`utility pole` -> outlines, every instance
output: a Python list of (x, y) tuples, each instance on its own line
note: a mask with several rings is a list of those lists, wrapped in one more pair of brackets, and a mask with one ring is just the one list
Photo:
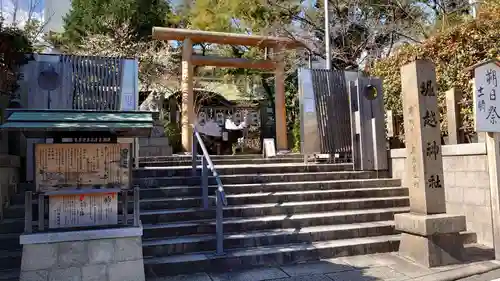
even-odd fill
[(324, 4), (325, 22), (325, 38), (324, 36), (325, 44), (325, 49), (326, 65), (326, 69), (330, 70), (332, 65), (331, 60), (330, 40), (329, 15), (329, 7), (328, 9), (329, 4), (328, 0), (324, 0)]
[(472, 16), (475, 20), (477, 17), (477, 6), (478, 4), (476, 0), (469, 0), (470, 10)]

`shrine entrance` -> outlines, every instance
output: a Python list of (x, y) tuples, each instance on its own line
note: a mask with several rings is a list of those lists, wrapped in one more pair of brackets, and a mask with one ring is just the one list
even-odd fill
[[(278, 150), (285, 150), (288, 148), (285, 104), (285, 88), (284, 86), (285, 76), (283, 56), (283, 51), (287, 49), (297, 48), (303, 45), (299, 42), (288, 38), (237, 34), (181, 29), (158, 27), (153, 27), (153, 38), (160, 40), (174, 40), (183, 42), (182, 51), (182, 69), (181, 88), (182, 94), (181, 117), (181, 124), (182, 146), (184, 151), (192, 152), (192, 140), (193, 130), (192, 125), (195, 124), (196, 118), (194, 110), (194, 92), (193, 90), (194, 66), (209, 66), (265, 70), (274, 72), (275, 78), (275, 102), (276, 146)], [(205, 56), (193, 54), (193, 44), (198, 43), (209, 43), (230, 45), (251, 46), (266, 48), (271, 50), (271, 59), (261, 60), (252, 60), (241, 58), (232, 58), (212, 56)]]

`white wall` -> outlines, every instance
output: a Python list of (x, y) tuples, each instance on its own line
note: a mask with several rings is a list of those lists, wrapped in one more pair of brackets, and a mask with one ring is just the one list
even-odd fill
[(44, 18), (47, 23), (44, 29), (46, 33), (50, 31), (55, 32), (63, 32), (63, 20), (64, 16), (68, 13), (71, 7), (71, 0), (45, 0), (44, 14)]

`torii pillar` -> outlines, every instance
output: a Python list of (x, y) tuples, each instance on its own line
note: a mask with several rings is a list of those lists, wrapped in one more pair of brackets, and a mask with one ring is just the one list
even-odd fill
[(194, 106), (193, 75), (194, 69), (192, 61), (193, 47), (192, 40), (188, 37), (183, 40), (182, 55), (181, 78), (181, 90), (182, 94), (181, 109), (181, 126), (182, 146), (185, 151), (191, 152), (192, 148), (193, 132), (192, 124), (194, 124), (195, 119)]
[(283, 50), (280, 46), (276, 46), (273, 51), (273, 57), (275, 65), (275, 71), (274, 69), (275, 79), (275, 107), (276, 143), (278, 151), (282, 150), (286, 150), (288, 147), (287, 131), (286, 112), (285, 89), (285, 73), (283, 57)]

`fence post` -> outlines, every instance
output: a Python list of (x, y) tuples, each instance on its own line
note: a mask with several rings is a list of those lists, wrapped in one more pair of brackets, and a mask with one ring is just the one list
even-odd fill
[(140, 189), (137, 185), (134, 189), (133, 199), (134, 198), (133, 204), (134, 208), (133, 212), (134, 214), (134, 226), (137, 227), (140, 225)]
[(32, 233), (32, 192), (30, 191), (26, 191), (25, 194), (25, 228), (24, 226), (25, 233)]
[(461, 119), (460, 114), (461, 108), (459, 103), (462, 97), (462, 93), (459, 89), (452, 88), (446, 92), (446, 107), (448, 127), (448, 144), (456, 144), (463, 143), (463, 138), (460, 129)]
[(205, 157), (206, 156), (202, 156), (201, 162), (202, 168), (201, 173), (202, 181), (201, 179), (202, 194), (203, 196), (202, 201), (203, 207), (206, 211), (207, 210), (209, 206), (208, 197), (208, 170), (207, 161)]
[(128, 221), (128, 192), (129, 191), (126, 190), (122, 191), (122, 204), (123, 222), (121, 222), (125, 225), (127, 225)]
[(44, 196), (41, 192), (38, 196), (38, 230), (40, 231), (44, 231), (45, 223), (45, 201)]

